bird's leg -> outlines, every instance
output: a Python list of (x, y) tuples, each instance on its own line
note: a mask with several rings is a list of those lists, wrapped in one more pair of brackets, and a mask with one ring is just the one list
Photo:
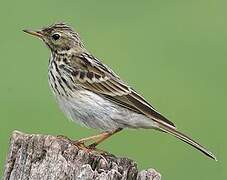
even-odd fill
[(84, 151), (90, 152), (90, 151), (95, 149), (96, 148), (92, 148), (91, 150), (91, 148), (86, 146), (85, 143), (93, 140), (94, 141), (102, 138), (102, 137), (107, 135), (107, 132), (103, 132), (103, 133), (96, 135), (88, 137), (87, 137), (77, 140), (72, 141), (73, 144), (81, 149), (86, 150)]
[[(122, 128), (118, 128), (118, 129), (108, 132), (103, 132), (97, 135), (92, 136), (83, 138), (75, 141), (72, 141), (74, 145), (76, 145), (78, 147), (87, 151), (95, 150), (96, 149), (95, 147), (102, 142), (114, 134), (122, 130)], [(91, 141), (93, 141), (91, 140), (95, 141), (95, 142), (88, 146), (85, 145), (86, 142)], [(102, 154), (105, 151), (99, 150)]]
[(86, 149), (85, 143), (89, 141), (95, 140), (94, 141), (101, 138), (102, 137), (107, 133), (105, 132), (102, 133), (97, 135), (96, 135), (88, 137), (83, 138), (78, 140), (72, 140), (69, 138), (63, 135), (59, 135), (56, 137), (63, 139), (65, 139), (69, 141), (73, 144), (84, 149)]
[(105, 132), (98, 135), (100, 135), (99, 138), (101, 138), (87, 147), (91, 149), (96, 149), (94, 148), (105, 140), (107, 139), (116, 133), (122, 130), (122, 128), (119, 128), (110, 132)]
[(102, 132), (104, 133), (101, 133), (97, 135), (87, 137), (74, 141), (74, 144), (83, 144), (89, 141), (95, 140), (94, 141), (100, 138), (101, 138), (107, 134), (107, 132)]

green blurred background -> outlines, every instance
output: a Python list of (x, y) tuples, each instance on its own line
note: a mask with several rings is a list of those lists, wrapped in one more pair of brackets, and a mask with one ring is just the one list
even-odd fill
[(195, 138), (214, 152), (218, 156), (219, 162), (212, 161), (187, 145), (168, 135), (150, 130), (125, 130), (104, 143), (100, 147), (119, 156), (126, 156), (133, 159), (137, 162), (140, 169), (154, 167), (161, 173), (164, 179), (174, 180), (201, 179), (227, 179), (227, 164), (226, 119), (227, 85), (226, 81), (227, 73), (227, 0), (184, 0), (160, 1), (156, 0), (146, 1), (110, 1), (100, 0), (93, 1), (83, 0), (59, 1), (55, 0), (43, 1), (11, 1), (1, 0), (0, 5), (0, 49), (1, 53), (0, 62), (0, 173), (2, 177), (4, 163), (8, 148), (9, 138), (13, 130), (18, 130), (29, 133), (38, 133), (58, 135), (63, 134), (74, 139), (95, 134), (99, 131), (84, 128), (69, 121), (58, 108), (48, 86), (47, 79), (47, 70), (49, 51), (42, 42), (23, 33), (22, 28), (37, 28), (61, 21), (65, 21), (74, 27), (81, 35), (87, 47), (92, 53), (114, 69), (124, 79), (148, 99), (161, 112), (175, 122), (179, 129)]

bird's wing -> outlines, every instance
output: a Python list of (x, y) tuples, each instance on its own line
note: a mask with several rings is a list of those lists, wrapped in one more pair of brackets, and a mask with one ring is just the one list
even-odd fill
[(84, 88), (91, 91), (101, 95), (123, 107), (145, 115), (158, 123), (159, 123), (175, 128), (174, 124), (158, 112), (140, 95), (136, 92), (119, 78), (115, 73), (106, 66), (92, 56), (87, 54), (83, 54), (78, 57), (83, 65), (80, 65), (80, 68), (78, 68), (78, 62), (77, 64), (77, 68), (74, 68), (72, 74), (74, 80), (78, 83)]

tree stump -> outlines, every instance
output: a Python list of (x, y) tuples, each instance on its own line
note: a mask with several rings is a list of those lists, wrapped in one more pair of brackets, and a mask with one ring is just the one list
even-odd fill
[(65, 138), (62, 138), (49, 135), (33, 135), (26, 134), (16, 131), (14, 131), (11, 138), (10, 146), (8, 156), (6, 161), (3, 179), (6, 180), (127, 180), (125, 179), (134, 180), (161, 180), (161, 175), (153, 169), (143, 170), (138, 172), (137, 166), (135, 162), (126, 158), (120, 158), (108, 153), (101, 154), (96, 152), (89, 152), (73, 145), (71, 141)]

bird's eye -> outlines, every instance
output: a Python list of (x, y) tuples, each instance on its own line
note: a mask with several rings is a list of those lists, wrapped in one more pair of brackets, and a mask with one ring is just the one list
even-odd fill
[(52, 39), (56, 41), (57, 40), (60, 38), (60, 34), (56, 33), (52, 35)]

